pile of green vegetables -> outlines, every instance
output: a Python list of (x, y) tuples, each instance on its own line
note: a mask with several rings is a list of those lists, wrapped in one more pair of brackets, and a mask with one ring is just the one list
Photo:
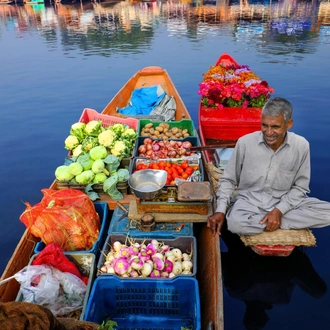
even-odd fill
[(99, 197), (93, 191), (92, 186), (95, 184), (103, 184), (103, 190), (113, 199), (122, 199), (124, 195), (116, 188), (117, 182), (124, 182), (128, 180), (129, 174), (129, 170), (119, 168), (121, 159), (125, 157), (131, 157), (137, 135), (137, 131), (123, 124), (115, 124), (106, 128), (102, 127), (102, 122), (95, 120), (86, 124), (81, 122), (77, 122), (71, 126), (70, 134), (65, 141), (65, 148), (72, 151), (72, 156), (66, 158), (65, 164), (56, 168), (55, 173), (57, 181), (64, 181), (73, 184), (82, 184), (87, 185), (85, 191), (93, 201)]

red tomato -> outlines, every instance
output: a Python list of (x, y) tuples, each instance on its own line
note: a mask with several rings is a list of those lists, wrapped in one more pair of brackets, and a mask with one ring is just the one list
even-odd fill
[(192, 167), (188, 167), (185, 169), (185, 173), (189, 174), (187, 175), (190, 176), (193, 172), (193, 168)]
[(189, 166), (187, 161), (183, 161), (181, 165), (182, 168), (185, 169)]
[(184, 172), (183, 174), (182, 172), (181, 178), (185, 180), (190, 176), (188, 174)]
[(137, 170), (141, 170), (146, 168), (144, 168), (145, 166), (145, 164), (141, 163), (139, 163), (136, 167)]
[(184, 169), (181, 167), (177, 167), (177, 172), (180, 174), (184, 173)]

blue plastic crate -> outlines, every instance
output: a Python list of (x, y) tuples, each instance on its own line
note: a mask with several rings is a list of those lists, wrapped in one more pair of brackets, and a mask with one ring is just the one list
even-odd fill
[[(109, 226), (108, 211), (108, 207), (106, 202), (94, 202), (96, 212), (99, 214), (101, 225), (100, 229), (99, 236), (96, 242), (95, 242), (90, 250), (89, 250), (66, 251), (70, 253), (70, 254), (75, 253), (94, 253), (96, 256), (100, 251), (100, 249), (103, 245), (103, 243), (107, 235), (107, 230)], [(36, 254), (40, 252), (44, 249), (45, 245), (45, 243), (41, 241), (36, 244), (34, 251)]]
[[(108, 235), (115, 234), (121, 234), (128, 235), (132, 237), (146, 238), (150, 236), (157, 238), (168, 239), (175, 238), (179, 236), (193, 236), (193, 223), (183, 222), (184, 227), (180, 227), (181, 223), (177, 223), (165, 222), (164, 223), (156, 222), (155, 229), (150, 232), (144, 232), (139, 230), (137, 226), (137, 221), (130, 220), (126, 217), (120, 220), (119, 220), (124, 213), (125, 212), (118, 207), (116, 207), (114, 211), (111, 219), (109, 228)], [(128, 208), (128, 206), (125, 207)]]
[(116, 321), (118, 325), (118, 330), (127, 330), (131, 329), (148, 330), (156, 329), (159, 330), (181, 330), (181, 327), (187, 327), (196, 330), (201, 329), (201, 320), (200, 303), (198, 283), (195, 278), (177, 278), (166, 281), (147, 279), (141, 281), (134, 279), (123, 280), (115, 277), (108, 278), (104, 277), (99, 277), (94, 282), (87, 305), (84, 316), (84, 320), (94, 322), (100, 324), (107, 319)]
[[(173, 248), (178, 248), (184, 253), (192, 254), (191, 260), (193, 264), (192, 273), (190, 274), (180, 274), (176, 277), (194, 277), (197, 272), (197, 242), (195, 236), (180, 236), (173, 239), (161, 239), (161, 242)], [(122, 276), (101, 272), (100, 270), (103, 266), (106, 260), (106, 256), (109, 252), (111, 247), (116, 240), (123, 244), (127, 241), (127, 235), (113, 234), (107, 237), (103, 246), (102, 252), (100, 255), (97, 265), (97, 276), (112, 277), (116, 277), (124, 279), (122, 280), (130, 279), (127, 277), (120, 277)], [(150, 235), (148, 238), (134, 238), (134, 241), (140, 243), (144, 242), (147, 246), (153, 238), (159, 240), (159, 237), (154, 237)], [(137, 279), (139, 281), (143, 281), (147, 278), (139, 277)], [(168, 278), (154, 279), (157, 280), (171, 280)]]

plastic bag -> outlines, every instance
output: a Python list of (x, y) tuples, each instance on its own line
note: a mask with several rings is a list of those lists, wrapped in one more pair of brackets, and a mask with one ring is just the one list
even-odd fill
[(82, 309), (87, 287), (86, 284), (78, 277), (70, 273), (62, 272), (56, 268), (46, 265), (29, 265), (14, 276), (21, 285), (20, 291), (23, 296), (22, 301), (41, 305), (50, 309), (54, 315), (64, 315), (75, 310)]
[(27, 207), (20, 217), (20, 219), (34, 236), (40, 237), (45, 244), (53, 242), (57, 243), (64, 251), (87, 250), (91, 249), (98, 237), (100, 226), (100, 219), (93, 203), (85, 193), (81, 191), (73, 189), (54, 190), (52, 189), (42, 189), (43, 197), (40, 203), (32, 206), (28, 203), (25, 203)]
[(63, 272), (67, 272), (72, 274), (76, 276), (82, 280), (86, 285), (88, 282), (88, 277), (81, 276), (80, 272), (75, 264), (70, 261), (64, 254), (62, 250), (58, 244), (54, 243), (49, 243), (35, 258), (32, 262), (32, 265), (46, 265), (55, 267), (59, 270)]

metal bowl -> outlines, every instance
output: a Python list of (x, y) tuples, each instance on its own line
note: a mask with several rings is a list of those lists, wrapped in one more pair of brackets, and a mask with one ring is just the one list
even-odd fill
[(134, 173), (129, 177), (128, 184), (136, 196), (137, 197), (146, 200), (151, 200), (157, 196), (161, 191), (164, 186), (165, 186), (167, 177), (167, 172), (163, 170), (141, 170)]

